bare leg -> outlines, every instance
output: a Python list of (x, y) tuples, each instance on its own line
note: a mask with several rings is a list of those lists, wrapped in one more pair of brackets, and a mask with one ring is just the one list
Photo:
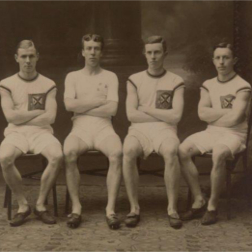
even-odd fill
[(200, 154), (200, 152), (196, 146), (192, 143), (188, 141), (184, 141), (179, 147), (179, 154), (181, 165), (181, 170), (184, 177), (189, 185), (191, 191), (194, 197), (194, 201), (192, 207), (193, 208), (198, 208), (202, 207), (205, 203), (205, 200), (202, 194), (199, 181), (199, 176), (198, 171), (193, 161), (192, 162), (192, 157), (198, 154)]
[(45, 205), (45, 201), (47, 197), (49, 192), (54, 184), (61, 167), (63, 156), (62, 150), (60, 145), (58, 144), (54, 144), (49, 146), (48, 146), (40, 153), (48, 160), (48, 164), (45, 170), (42, 175), (39, 196), (36, 205), (36, 209), (39, 211), (45, 211), (46, 209)]
[(179, 166), (177, 153), (178, 147), (178, 142), (172, 139), (166, 139), (162, 144), (159, 151), (162, 156), (163, 156), (165, 164), (165, 170), (164, 177), (166, 188), (168, 199), (168, 203), (169, 201), (167, 212), (168, 210), (168, 215), (177, 214), (177, 204), (179, 191), (180, 181), (180, 166)]
[(208, 210), (211, 211), (216, 210), (218, 205), (218, 201), (225, 181), (226, 171), (226, 159), (232, 155), (230, 149), (226, 146), (222, 144), (219, 144), (213, 148), (213, 167), (211, 173), (211, 195), (208, 204)]
[(21, 155), (22, 155), (22, 151), (12, 145), (7, 145), (2, 146), (0, 150), (0, 161), (4, 177), (6, 182), (12, 191), (16, 198), (18, 203), (19, 208), (18, 209), (18, 213), (22, 212), (26, 212), (28, 208), (28, 203), (25, 197), (22, 184), (22, 179), (21, 175), (17, 169), (15, 165), (15, 159)]
[(87, 144), (77, 137), (71, 135), (67, 137), (64, 143), (64, 153), (65, 157), (66, 173), (66, 178), (68, 190), (72, 201), (72, 213), (75, 213), (79, 215), (81, 214), (81, 204), (79, 198), (79, 194), (80, 176), (78, 168), (77, 163), (78, 156), (82, 153), (87, 152), (88, 148)]
[(100, 143), (99, 150), (101, 151), (108, 157), (109, 161), (109, 168), (107, 176), (108, 201), (107, 203), (106, 210), (106, 215), (108, 216), (115, 213), (115, 207), (116, 201), (118, 194), (121, 181), (122, 171), (122, 146), (121, 142), (120, 137), (112, 135), (114, 136), (108, 136), (105, 140)]
[(137, 167), (136, 162), (137, 157), (141, 155), (143, 151), (142, 152), (142, 147), (139, 142), (135, 137), (127, 137), (124, 143), (123, 150), (123, 173), (125, 184), (126, 189), (130, 204), (130, 213), (139, 214), (140, 214), (140, 209), (138, 201), (138, 188), (139, 176)]

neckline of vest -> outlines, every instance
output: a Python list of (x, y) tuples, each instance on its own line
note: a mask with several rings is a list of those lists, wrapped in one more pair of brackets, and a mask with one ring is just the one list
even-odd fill
[(236, 77), (237, 75), (237, 73), (234, 74), (236, 75), (234, 75), (229, 79), (225, 81), (222, 81), (218, 79), (218, 75), (217, 77), (217, 81), (221, 83), (225, 83), (230, 81)]
[(164, 69), (164, 70), (161, 74), (157, 75), (154, 75), (150, 74), (148, 70), (146, 70), (147, 73), (150, 77), (155, 78), (159, 78), (165, 75), (167, 71)]
[(27, 79), (22, 78), (19, 74), (18, 72), (17, 75), (21, 80), (22, 80), (26, 82), (31, 82), (37, 79), (39, 75), (39, 73), (37, 73), (37, 75), (32, 79), (27, 80)]

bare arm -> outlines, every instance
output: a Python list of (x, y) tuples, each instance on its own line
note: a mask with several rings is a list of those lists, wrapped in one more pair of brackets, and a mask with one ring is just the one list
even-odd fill
[(118, 102), (112, 101), (107, 101), (107, 103), (96, 108), (91, 109), (83, 114), (88, 115), (100, 117), (108, 117), (115, 116), (117, 111), (118, 106)]
[(44, 113), (35, 118), (34, 118), (27, 123), (26, 124), (26, 125), (30, 125), (41, 126), (53, 124), (55, 120), (57, 110), (56, 95), (56, 89), (53, 90), (47, 94), (45, 108)]
[(132, 84), (128, 82), (127, 85), (127, 92), (126, 105), (126, 109), (127, 117), (130, 122), (136, 123), (153, 122), (157, 122), (161, 120), (149, 115), (142, 111), (138, 110), (138, 98), (136, 89)]
[(90, 110), (101, 106), (106, 104), (105, 96), (100, 98), (86, 99), (80, 100), (82, 99), (69, 98), (65, 98), (64, 100), (65, 106), (67, 111), (69, 111), (77, 113), (85, 113), (85, 112)]
[(8, 91), (1, 89), (1, 104), (3, 111), (3, 112), (8, 123), (11, 123), (17, 125), (25, 123), (40, 115), (44, 113), (44, 111), (40, 110), (27, 111), (25, 110), (15, 110), (14, 108), (14, 104), (10, 94)]
[(235, 100), (234, 101), (232, 109), (224, 109), (228, 111), (228, 112), (219, 119), (217, 120), (213, 123), (211, 125), (219, 126), (224, 127), (233, 127), (244, 121), (246, 113), (246, 111), (250, 98), (250, 92), (239, 92), (237, 95)]
[(177, 125), (177, 124), (181, 119), (183, 111), (184, 103), (184, 88), (180, 88), (180, 89), (175, 91), (172, 104), (172, 109), (158, 109), (150, 107), (144, 107), (140, 106), (138, 109), (141, 111), (143, 111), (149, 115), (150, 115), (162, 121), (173, 125)]
[(212, 108), (212, 106), (209, 94), (205, 89), (201, 89), (201, 95), (198, 107), (198, 112), (199, 118), (203, 121), (208, 122), (206, 123), (211, 123), (217, 120), (227, 113), (227, 110), (223, 109), (216, 109)]

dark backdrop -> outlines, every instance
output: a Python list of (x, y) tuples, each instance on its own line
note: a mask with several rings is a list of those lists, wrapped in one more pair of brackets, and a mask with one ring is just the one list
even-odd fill
[[(166, 68), (182, 76), (186, 83), (185, 106), (183, 118), (179, 125), (179, 136), (182, 140), (187, 136), (205, 127), (204, 123), (200, 122), (196, 113), (199, 96), (199, 87), (205, 79), (214, 77), (215, 72), (211, 62), (211, 46), (224, 38), (235, 43), (243, 68), (238, 69), (245, 78), (250, 81), (250, 64), (249, 60), (251, 48), (251, 36), (249, 32), (251, 28), (251, 17), (252, 3), (248, 2), (196, 1), (189, 2), (181, 1), (159, 2), (155, 1), (127, 2), (123, 1), (89, 2), (61, 2), (0, 2), (0, 80), (17, 72), (18, 66), (14, 60), (15, 47), (21, 39), (33, 39), (39, 49), (40, 55), (38, 66), (38, 71), (56, 82), (58, 90), (57, 100), (58, 104), (58, 115), (54, 125), (55, 133), (62, 143), (71, 128), (70, 114), (66, 112), (63, 103), (64, 79), (67, 73), (83, 67), (84, 63), (80, 56), (81, 46), (80, 40), (83, 34), (91, 32), (101, 33), (105, 38), (107, 45), (104, 59), (102, 64), (104, 68), (114, 71), (119, 77), (120, 87), (119, 92), (120, 98), (119, 109), (114, 121), (115, 129), (122, 139), (125, 137), (129, 123), (126, 118), (125, 109), (126, 83), (127, 77), (131, 74), (146, 68), (145, 62), (141, 53), (141, 38), (145, 38), (150, 35), (157, 34), (163, 35), (167, 39), (169, 54), (165, 62)], [(0, 141), (3, 137), (3, 130), (7, 126), (1, 110), (0, 115)]]

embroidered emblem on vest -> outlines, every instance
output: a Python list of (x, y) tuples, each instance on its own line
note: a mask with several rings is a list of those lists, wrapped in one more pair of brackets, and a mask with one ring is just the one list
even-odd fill
[(225, 96), (220, 96), (221, 107), (225, 109), (227, 109), (225, 108), (231, 109), (233, 104), (232, 103), (235, 98), (235, 96), (234, 96), (230, 94)]
[(41, 93), (39, 94), (28, 94), (28, 102), (29, 100), (28, 107), (28, 111), (40, 109), (38, 110), (44, 110), (45, 108), (46, 93)]
[(104, 96), (106, 98), (108, 91), (108, 85), (103, 83), (99, 83), (99, 84), (96, 90), (97, 90), (97, 95), (100, 96)]
[(172, 107), (172, 101), (173, 95), (173, 91), (169, 90), (158, 90), (156, 94), (156, 108), (161, 109), (171, 109)]

